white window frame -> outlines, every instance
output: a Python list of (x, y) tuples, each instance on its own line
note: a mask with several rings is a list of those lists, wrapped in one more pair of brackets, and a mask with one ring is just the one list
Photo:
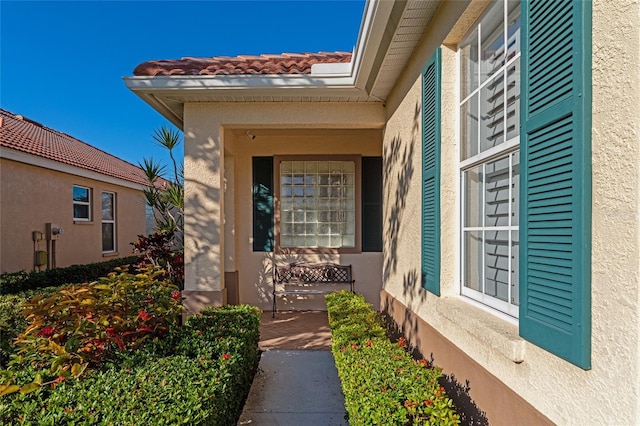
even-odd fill
[[(274, 192), (276, 200), (274, 236), (275, 247), (276, 253), (309, 254), (361, 253), (361, 247), (361, 156), (357, 155), (283, 155), (274, 157)], [(293, 247), (289, 246), (283, 247), (281, 244), (281, 192), (282, 188), (281, 177), (281, 161), (334, 161), (338, 162), (349, 161), (353, 162), (355, 166), (354, 185), (354, 214), (355, 238), (353, 247)]]
[[(105, 219), (101, 210), (101, 247), (103, 253), (112, 253), (117, 252), (116, 223), (116, 211), (117, 213), (116, 204), (116, 193), (108, 191), (101, 191), (101, 209), (102, 207), (102, 197), (106, 194), (111, 195), (112, 203), (113, 217), (110, 219)], [(109, 250), (105, 250), (103, 245), (104, 237), (103, 224), (112, 224), (112, 233), (113, 237), (112, 239), (113, 249)]]
[[(517, 153), (520, 147), (520, 134), (506, 140), (507, 130), (507, 90), (503, 90), (503, 142), (493, 147), (480, 152), (482, 122), (479, 116), (476, 125), (477, 148), (478, 154), (459, 160), (460, 204), (459, 216), (460, 230), (459, 258), (460, 270), (460, 283), (459, 287), (461, 295), (497, 311), (499, 315), (505, 314), (511, 318), (517, 319), (519, 314), (519, 305), (512, 303), (512, 290), (513, 267), (512, 261), (513, 253), (512, 234), (519, 231), (519, 223), (512, 223), (513, 177), (513, 158)], [(508, 215), (510, 224), (505, 226), (487, 226), (483, 223), (478, 226), (465, 226), (465, 215), (467, 199), (465, 185), (464, 173), (480, 166), (486, 177), (486, 165), (494, 161), (505, 158), (509, 159), (509, 170)], [(474, 231), (482, 234), (483, 248), (486, 240), (483, 236), (485, 232), (505, 231), (509, 233), (508, 244), (508, 302), (487, 294), (483, 291), (486, 284), (485, 274), (486, 266), (484, 258), (484, 250), (480, 253), (481, 259), (477, 260), (483, 266), (479, 284), (483, 292), (465, 286), (466, 270), (466, 234)], [(463, 98), (462, 93), (462, 85), (466, 78), (460, 67), (461, 61), (461, 48), (457, 53), (458, 62), (457, 73), (459, 77), (458, 92), (460, 114), (458, 127), (459, 143), (461, 151), (466, 142), (462, 131), (463, 121), (467, 119), (462, 114), (462, 107), (476, 95), (477, 112), (481, 111), (481, 95), (484, 88), (495, 80), (496, 74), (503, 73), (503, 88), (506, 88), (505, 70), (514, 65), (521, 55), (520, 50), (494, 73), (484, 81), (480, 83), (482, 75), (482, 24), (483, 14), (467, 34), (477, 31), (477, 53), (478, 63), (476, 71), (477, 75), (478, 87), (472, 90)], [(509, 16), (507, 0), (499, 0), (503, 5), (503, 33), (505, 49), (509, 43), (508, 30)], [(483, 221), (487, 218), (485, 214), (486, 201), (482, 201), (481, 217)], [(486, 194), (484, 181), (479, 193)], [(496, 4), (492, 2), (487, 11)]]
[[(73, 210), (73, 220), (76, 222), (90, 222), (92, 217), (92, 207), (91, 209), (92, 193), (91, 188), (80, 185), (73, 185), (72, 196), (73, 206), (77, 205), (82, 206), (88, 206), (88, 217), (84, 218), (85, 217), (76, 217), (75, 212), (75, 207)], [(88, 196), (88, 200), (87, 202), (75, 200), (75, 197), (73, 196), (73, 192), (75, 188), (79, 188), (87, 190)]]

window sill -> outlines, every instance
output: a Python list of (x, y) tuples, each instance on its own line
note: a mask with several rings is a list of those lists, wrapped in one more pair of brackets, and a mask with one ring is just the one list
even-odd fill
[(102, 253), (102, 257), (118, 257), (119, 255), (119, 253), (117, 252), (109, 252), (107, 253)]
[(518, 326), (496, 316), (460, 298), (448, 297), (440, 300), (437, 309), (442, 316), (477, 340), (501, 354), (515, 363), (524, 362), (526, 341), (519, 336)]
[(95, 223), (92, 221), (88, 221), (74, 220), (73, 223), (75, 225), (92, 225)]

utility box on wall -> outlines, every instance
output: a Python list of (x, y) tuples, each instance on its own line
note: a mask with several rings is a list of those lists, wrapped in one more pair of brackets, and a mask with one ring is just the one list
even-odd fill
[(39, 251), (35, 251), (35, 258), (34, 262), (35, 266), (42, 266), (47, 264), (47, 252), (43, 250), (37, 250)]
[(63, 232), (61, 227), (58, 225), (50, 223), (46, 223), (46, 236), (47, 240), (54, 240), (58, 239), (59, 235)]

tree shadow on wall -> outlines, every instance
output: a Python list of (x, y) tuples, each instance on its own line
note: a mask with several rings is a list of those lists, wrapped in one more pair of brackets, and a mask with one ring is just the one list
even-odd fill
[[(418, 139), (420, 110), (420, 105), (416, 104), (411, 140), (404, 144), (400, 135), (395, 135), (390, 144), (386, 145), (383, 152), (384, 164), (383, 176), (385, 177), (385, 199), (390, 208), (385, 210), (385, 219), (384, 242), (385, 246), (383, 264), (383, 282), (386, 282), (397, 269), (399, 237), (408, 195), (414, 174), (413, 157)], [(395, 179), (392, 179), (392, 174), (395, 174)]]
[[(185, 254), (189, 254), (189, 259), (185, 259), (185, 268), (191, 280), (196, 279), (196, 287), (189, 290), (200, 290), (197, 286), (197, 280), (216, 277), (220, 277), (223, 273), (218, 262), (214, 262), (212, 266), (209, 260), (211, 251), (221, 251), (222, 247), (214, 248), (209, 245), (209, 241), (220, 242), (220, 232), (221, 226), (222, 214), (220, 210), (220, 203), (221, 199), (220, 188), (213, 188), (205, 181), (201, 179), (202, 174), (186, 174), (185, 179)], [(219, 161), (219, 156), (215, 153), (220, 150), (219, 143), (209, 136), (207, 145), (207, 149), (203, 149), (198, 152), (198, 157), (194, 159), (207, 167), (207, 174), (214, 175), (220, 174)], [(201, 271), (200, 266), (207, 265), (214, 268), (210, 271)]]

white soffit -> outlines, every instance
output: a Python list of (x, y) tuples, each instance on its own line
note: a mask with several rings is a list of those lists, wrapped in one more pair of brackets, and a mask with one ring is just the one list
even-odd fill
[(372, 96), (385, 99), (393, 87), (409, 58), (420, 41), (441, 2), (440, 0), (413, 0), (408, 2), (397, 25), (379, 70), (376, 75), (370, 90)]

